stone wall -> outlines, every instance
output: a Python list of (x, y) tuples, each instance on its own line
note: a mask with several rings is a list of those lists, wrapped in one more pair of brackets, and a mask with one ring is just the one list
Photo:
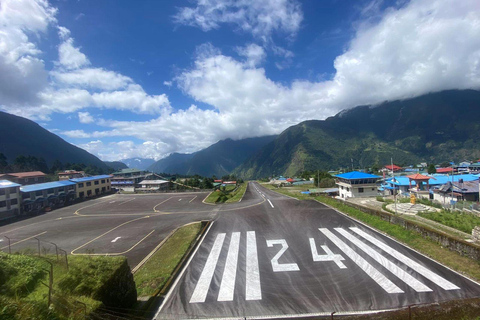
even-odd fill
[(472, 231), (472, 239), (476, 242), (480, 242), (480, 226), (476, 226)]

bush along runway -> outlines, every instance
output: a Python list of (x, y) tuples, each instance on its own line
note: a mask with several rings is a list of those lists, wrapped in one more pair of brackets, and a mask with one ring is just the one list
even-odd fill
[(221, 209), (198, 248), (177, 279), (156, 314), (155, 319), (176, 318), (285, 318), (329, 315), (333, 312), (339, 315), (371, 313), (402, 308), (415, 304), (425, 304), (460, 299), (480, 297), (480, 285), (389, 238), (315, 201), (299, 201), (268, 190), (255, 183), (250, 183), (242, 202), (256, 204), (231, 211)]

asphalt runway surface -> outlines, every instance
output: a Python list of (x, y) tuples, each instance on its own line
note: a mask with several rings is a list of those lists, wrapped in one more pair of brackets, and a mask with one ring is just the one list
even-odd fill
[(299, 201), (268, 190), (255, 183), (250, 183), (246, 194), (235, 211), (226, 206), (219, 207), (212, 224), (195, 253), (174, 284), (156, 315), (155, 319), (214, 318), (274, 318), (330, 315), (334, 310), (338, 315), (397, 309), (410, 305), (476, 297), (480, 297), (480, 285), (383, 235), (315, 201)]
[[(223, 206), (214, 206), (201, 203), (208, 193), (168, 193), (164, 194), (129, 195), (117, 194), (83, 202), (75, 205), (63, 208), (21, 221), (0, 227), (0, 249), (8, 253), (8, 241), (6, 237), (10, 238), (12, 252), (22, 251), (27, 249), (37, 251), (38, 242), (35, 238), (40, 240), (41, 252), (55, 253), (54, 243), (69, 254), (108, 255), (125, 255), (132, 269), (146, 256), (171, 232), (176, 228), (191, 222), (214, 219), (217, 211)], [(229, 206), (229, 210), (242, 207), (241, 203), (234, 206)]]

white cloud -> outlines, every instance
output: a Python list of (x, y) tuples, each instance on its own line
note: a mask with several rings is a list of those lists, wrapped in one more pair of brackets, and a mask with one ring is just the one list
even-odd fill
[(56, 81), (64, 85), (87, 88), (106, 90), (125, 89), (128, 85), (133, 83), (132, 79), (128, 77), (113, 71), (106, 70), (102, 68), (86, 68), (84, 69), (80, 69), (68, 71), (52, 71), (50, 74), (54, 77)]
[(171, 87), (173, 83), (171, 82), (173, 81), (164, 81), (163, 84), (168, 87)]
[(84, 66), (90, 65), (90, 62), (86, 55), (81, 52), (79, 48), (73, 46), (73, 38), (67, 38), (59, 47), (59, 64), (63, 67), (70, 69), (76, 69), (80, 68)]
[(256, 37), (264, 40), (268, 40), (274, 31), (280, 31), (292, 37), (296, 35), (300, 27), (303, 17), (300, 4), (294, 0), (271, 0), (267, 1), (247, 0), (196, 0), (196, 7), (188, 7), (180, 8), (178, 13), (174, 17), (174, 21), (178, 24), (198, 27), (205, 31), (219, 28), (221, 24), (232, 24), (242, 31), (251, 33)]
[(251, 43), (253, 44), (249, 44), (244, 47), (238, 47), (236, 48), (239, 55), (245, 57), (246, 59), (245, 63), (248, 67), (252, 68), (258, 65), (259, 65), (265, 60), (266, 56), (265, 50), (261, 46)]
[(78, 112), (78, 116), (80, 124), (81, 123), (87, 124), (89, 123), (93, 123), (95, 120), (90, 114), (89, 112)]

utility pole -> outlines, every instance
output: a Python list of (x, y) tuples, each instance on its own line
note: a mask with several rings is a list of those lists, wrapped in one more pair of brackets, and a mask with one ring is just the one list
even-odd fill
[[(396, 192), (397, 194), (396, 186), (397, 185), (393, 184), (394, 188), (394, 201), (395, 213), (397, 216), (397, 207)], [(393, 171), (393, 157), (391, 158), (391, 162), (392, 178), (393, 176), (392, 182), (396, 182), (395, 179)]]
[(319, 189), (319, 170), (317, 170), (317, 176), (318, 174), (317, 179), (317, 186)]

